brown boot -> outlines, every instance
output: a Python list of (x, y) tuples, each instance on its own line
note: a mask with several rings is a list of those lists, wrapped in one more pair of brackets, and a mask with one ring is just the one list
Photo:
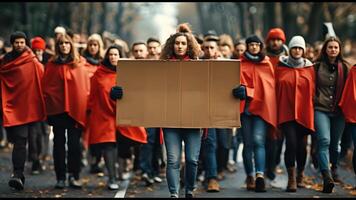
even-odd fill
[(331, 176), (329, 171), (328, 170), (324, 170), (322, 171), (323, 181), (323, 188), (322, 192), (325, 193), (332, 193), (334, 186), (334, 182)]
[(245, 181), (247, 190), (254, 190), (255, 188), (255, 181), (253, 176), (247, 176)]
[(292, 167), (287, 169), (288, 175), (288, 183), (286, 191), (289, 192), (296, 192), (297, 188), (296, 177), (296, 168), (294, 167)]
[(304, 179), (304, 170), (300, 171), (298, 169), (297, 178), (296, 176), (297, 186), (299, 188), (305, 188)]
[(220, 191), (220, 187), (218, 181), (215, 179), (213, 178), (208, 181), (207, 192), (218, 192)]

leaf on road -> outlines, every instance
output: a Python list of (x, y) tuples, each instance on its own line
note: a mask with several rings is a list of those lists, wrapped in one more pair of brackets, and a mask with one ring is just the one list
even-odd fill
[(350, 195), (355, 196), (356, 196), (356, 190), (353, 190), (349, 192)]
[(59, 194), (57, 194), (56, 193), (55, 198), (61, 198), (63, 196)]

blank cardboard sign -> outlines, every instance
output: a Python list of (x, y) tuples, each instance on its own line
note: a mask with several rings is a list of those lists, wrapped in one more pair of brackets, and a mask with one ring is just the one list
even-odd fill
[(240, 127), (240, 104), (239, 100), (235, 99), (232, 94), (232, 89), (240, 83), (240, 69), (238, 60), (211, 60), (177, 61), (155, 60), (120, 60), (118, 65), (117, 76), (117, 85), (123, 87), (123, 98), (117, 101), (117, 124), (124, 126), (132, 126), (178, 128), (223, 128)]

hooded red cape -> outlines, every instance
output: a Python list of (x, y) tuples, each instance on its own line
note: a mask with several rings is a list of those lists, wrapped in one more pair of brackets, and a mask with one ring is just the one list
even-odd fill
[(37, 59), (31, 50), (28, 48), (17, 58), (9, 62), (2, 64), (0, 68), (1, 92), (1, 100), (3, 116), (3, 126), (6, 127), (20, 125), (32, 122), (45, 120), (46, 116), (45, 105), (42, 93), (41, 84), (41, 79), (43, 75), (43, 66)]
[(90, 88), (90, 82), (88, 74), (84, 66), (85, 61), (83, 57), (77, 67), (73, 67), (71, 63), (65, 64), (57, 64), (52, 61), (46, 64), (45, 73), (42, 84), (43, 88), (44, 98), (46, 103), (47, 115), (53, 115), (62, 113), (66, 113), (65, 112), (83, 127), (85, 127), (86, 123), (86, 116), (87, 102), (89, 94)]
[(292, 68), (281, 66), (276, 66), (276, 90), (278, 110), (278, 125), (290, 121), (295, 120), (304, 127), (309, 129), (315, 132), (314, 123), (314, 112), (313, 99), (315, 91), (315, 74), (313, 66), (309, 66), (304, 68)]
[(344, 114), (346, 122), (355, 123), (356, 123), (356, 74), (356, 66), (354, 65), (351, 69), (349, 73), (346, 81), (341, 99), (339, 103), (339, 105)]
[(142, 143), (147, 143), (147, 135), (145, 129), (142, 127), (124, 127), (116, 126), (116, 101), (111, 100), (109, 95), (111, 88), (116, 85), (116, 72), (109, 69), (101, 65), (94, 74), (94, 75), (91, 79), (91, 88), (89, 100), (88, 105), (89, 114), (88, 121), (90, 121), (87, 127), (88, 140), (88, 144), (92, 144), (108, 142), (116, 142), (116, 129), (124, 136), (132, 140)]
[[(275, 92), (275, 76), (273, 67), (269, 60), (269, 58), (267, 55), (260, 63), (256, 63), (249, 60), (243, 55), (241, 56), (240, 73), (240, 83), (246, 87), (247, 98), (251, 98), (251, 101), (248, 110), (251, 114), (256, 115), (260, 117), (271, 126), (275, 129), (277, 125), (276, 93)], [(240, 112), (243, 113), (245, 106), (245, 100), (242, 100), (240, 106)], [(270, 134), (275, 134), (274, 130), (274, 132)]]

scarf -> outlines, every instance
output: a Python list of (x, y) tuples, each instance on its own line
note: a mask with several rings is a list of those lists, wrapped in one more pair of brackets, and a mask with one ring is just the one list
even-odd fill
[(98, 58), (96, 58), (91, 55), (86, 51), (85, 51), (84, 55), (83, 55), (90, 64), (95, 65), (100, 65), (100, 59)]
[(257, 62), (257, 63), (262, 61), (265, 57), (265, 56), (262, 52), (258, 52), (260, 53), (254, 55), (249, 53), (248, 51), (245, 51), (244, 54), (245, 57), (249, 60), (253, 62)]

